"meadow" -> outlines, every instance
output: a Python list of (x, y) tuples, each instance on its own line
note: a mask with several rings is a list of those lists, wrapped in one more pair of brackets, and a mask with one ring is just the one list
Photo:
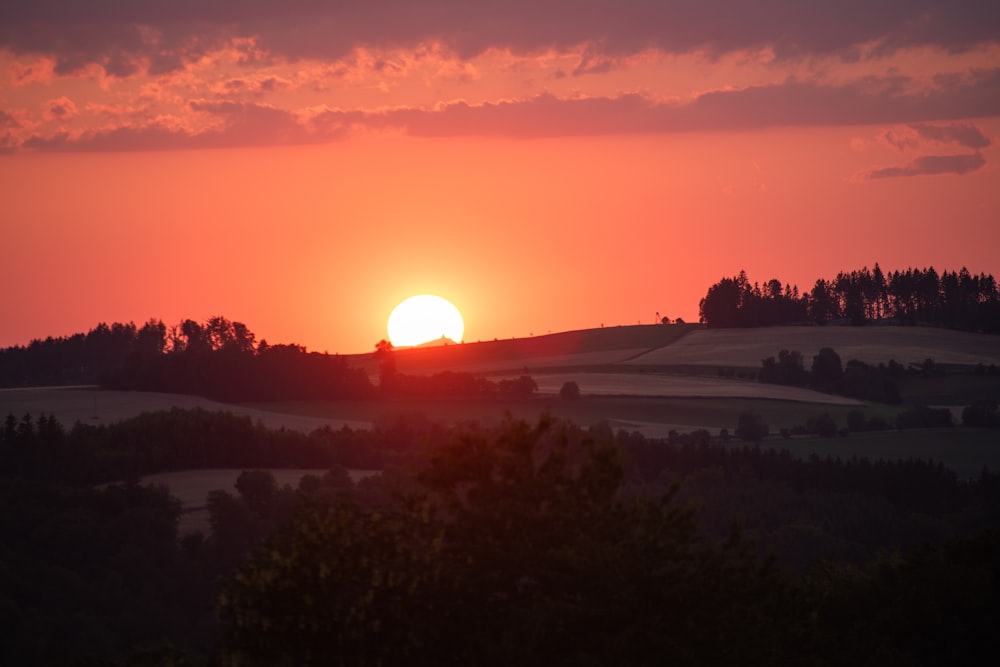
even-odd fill
[[(949, 407), (958, 421), (963, 406), (981, 398), (1000, 398), (1000, 377), (972, 374), (974, 364), (1000, 364), (1000, 346), (995, 337), (933, 328), (884, 326), (854, 327), (777, 327), (757, 329), (713, 330), (694, 325), (645, 325), (601, 328), (520, 339), (394, 350), (392, 358), (399, 373), (477, 372), (494, 379), (531, 375), (539, 389), (531, 398), (303, 401), (233, 404), (178, 394), (107, 391), (91, 387), (0, 389), (0, 414), (51, 413), (68, 427), (77, 421), (93, 424), (108, 423), (156, 410), (198, 407), (244, 415), (267, 426), (308, 432), (321, 426), (363, 428), (389, 425), (402, 414), (447, 422), (497, 423), (505, 414), (533, 421), (543, 411), (585, 426), (602, 424), (613, 430), (636, 431), (648, 437), (666, 437), (671, 431), (686, 432), (704, 429), (717, 436), (723, 428), (733, 433), (741, 413), (750, 410), (760, 414), (772, 433), (762, 445), (788, 449), (798, 456), (863, 456), (894, 459), (931, 458), (965, 474), (975, 474), (984, 465), (1000, 470), (1000, 448), (991, 447), (996, 432), (965, 428), (857, 433), (834, 439), (803, 438), (785, 439), (778, 434), (824, 412), (843, 428), (852, 409), (894, 423), (896, 413), (907, 405), (924, 404)], [(752, 376), (762, 359), (784, 349), (800, 350), (807, 364), (820, 347), (833, 347), (843, 360), (860, 359), (873, 364), (894, 360), (905, 365), (920, 365), (929, 358), (951, 370), (941, 377), (908, 376), (902, 379), (903, 407), (869, 403), (802, 388), (759, 383)], [(348, 356), (348, 363), (377, 377), (384, 358), (369, 354)], [(582, 396), (576, 400), (560, 399), (559, 391), (565, 382), (577, 382)]]

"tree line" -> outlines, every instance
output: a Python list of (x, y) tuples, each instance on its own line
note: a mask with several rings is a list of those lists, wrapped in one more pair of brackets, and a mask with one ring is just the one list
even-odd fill
[(849, 360), (845, 367), (836, 351), (824, 346), (813, 358), (810, 370), (806, 370), (801, 352), (794, 350), (780, 350), (777, 357), (771, 356), (762, 360), (762, 367), (758, 374), (758, 380), (763, 383), (812, 388), (822, 392), (889, 404), (898, 404), (901, 400), (900, 391), (896, 381), (904, 372), (902, 365), (892, 360), (887, 364), (873, 366), (858, 360)]
[(856, 325), (887, 320), (903, 325), (928, 325), (989, 333), (1000, 333), (1000, 290), (993, 276), (988, 274), (972, 274), (965, 268), (940, 274), (932, 267), (884, 273), (877, 262), (873, 268), (838, 273), (834, 279), (818, 278), (810, 291), (799, 292), (798, 287), (772, 279), (763, 284), (751, 283), (744, 271), (731, 278), (725, 277), (710, 287), (699, 305), (700, 320), (710, 327), (722, 328), (814, 323), (820, 325), (841, 321)]
[(254, 333), (243, 323), (218, 316), (201, 323), (188, 319), (169, 329), (159, 320), (151, 320), (138, 328), (134, 323), (97, 326), (86, 334), (32, 341), (29, 345), (0, 349), (0, 386), (26, 386), (84, 384), (98, 384), (106, 389), (155, 391), (198, 395), (226, 402), (293, 400), (362, 400), (384, 398), (490, 398), (522, 399), (531, 396), (538, 387), (528, 376), (493, 381), (467, 373), (445, 372), (426, 377), (401, 374), (394, 369), (391, 346), (373, 354), (382, 361), (380, 384), (376, 386), (362, 368), (350, 367), (343, 356), (312, 352), (296, 344), (269, 344), (265, 339), (258, 342)]

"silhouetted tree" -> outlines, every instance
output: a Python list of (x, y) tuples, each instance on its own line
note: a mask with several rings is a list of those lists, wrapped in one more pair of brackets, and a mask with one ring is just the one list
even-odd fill
[(813, 356), (810, 378), (811, 383), (820, 390), (833, 394), (839, 390), (843, 376), (843, 369), (840, 357), (832, 348), (824, 347), (819, 350), (818, 354)]
[(559, 395), (562, 400), (575, 400), (580, 398), (580, 390), (578, 384), (574, 381), (565, 381), (560, 389)]

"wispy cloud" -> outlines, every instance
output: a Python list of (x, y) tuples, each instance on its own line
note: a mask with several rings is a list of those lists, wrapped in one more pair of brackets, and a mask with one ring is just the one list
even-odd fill
[[(871, 168), (855, 175), (852, 180), (859, 181), (929, 175), (952, 174), (960, 175), (977, 171), (986, 165), (986, 160), (980, 150), (990, 146), (993, 141), (976, 126), (969, 123), (912, 123), (906, 126), (887, 129), (879, 136), (886, 144), (912, 157), (902, 164)], [(947, 150), (948, 146), (975, 150), (971, 153), (941, 154), (942, 149)]]
[(934, 125), (923, 123), (919, 123), (910, 126), (921, 138), (940, 143), (953, 143), (967, 148), (978, 149), (988, 147), (992, 141), (986, 136), (976, 126), (969, 124)]
[(912, 122), (886, 133), (886, 139), (898, 147), (950, 144), (978, 150), (989, 145), (989, 139), (972, 124), (942, 120), (1000, 115), (1000, 69), (935, 90), (906, 92), (912, 83), (898, 77), (833, 86), (790, 80), (779, 84), (705, 93), (687, 101), (660, 101), (634, 92), (613, 97), (559, 97), (547, 93), (520, 99), (472, 104), (461, 101), (429, 108), (403, 107), (379, 110), (315, 108), (292, 110), (239, 97), (246, 83), (232, 84), (235, 97), (190, 100), (183, 111), (192, 118), (181, 128), (123, 115), (118, 126), (71, 135), (63, 133), (47, 136), (39, 131), (22, 145), (39, 150), (134, 150), (195, 147), (313, 143), (341, 139), (355, 128), (398, 131), (415, 136), (498, 136), (524, 138), (623, 134), (753, 130), (787, 126), (815, 126), (880, 124), (904, 119)]
[(984, 167), (986, 163), (985, 159), (978, 151), (970, 154), (950, 155), (929, 155), (918, 157), (904, 165), (884, 167), (871, 170), (860, 175), (860, 180), (872, 180), (890, 178), (950, 174), (961, 175), (976, 171)]
[(78, 115), (78, 110), (76, 104), (66, 96), (62, 97), (48, 101), (45, 106), (45, 115), (49, 120), (63, 121)]

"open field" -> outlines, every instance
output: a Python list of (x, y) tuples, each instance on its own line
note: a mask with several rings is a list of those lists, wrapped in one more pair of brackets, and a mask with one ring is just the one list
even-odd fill
[[(826, 412), (843, 428), (849, 411), (862, 408), (867, 417), (880, 416), (892, 424), (901, 407), (871, 404), (797, 388), (717, 376), (718, 367), (758, 368), (761, 359), (784, 349), (798, 349), (807, 360), (822, 346), (832, 346), (844, 360), (858, 358), (873, 364), (893, 359), (910, 364), (932, 358), (939, 364), (1000, 364), (1000, 338), (938, 329), (903, 327), (781, 327), (765, 329), (708, 330), (695, 325), (644, 325), (571, 332), (523, 339), (394, 351), (398, 371), (406, 373), (477, 370), (494, 378), (528, 373), (538, 382), (539, 395), (525, 400), (377, 400), (330, 402), (315, 401), (230, 405), (190, 396), (140, 392), (116, 392), (80, 387), (0, 390), (0, 415), (53, 414), (68, 428), (75, 422), (108, 423), (149, 411), (197, 407), (247, 416), (272, 428), (283, 427), (307, 432), (322, 426), (362, 428), (388, 423), (400, 415), (418, 414), (447, 422), (495, 423), (506, 414), (533, 421), (544, 411), (582, 425), (604, 424), (658, 438), (671, 431), (735, 429), (740, 413), (750, 409), (760, 413), (773, 432), (803, 424), (810, 418)], [(854, 434), (846, 439), (771, 439), (767, 444), (803, 453), (844, 451), (854, 455), (936, 458), (967, 471), (986, 464), (1000, 469), (992, 444), (997, 433), (958, 428), (930, 436), (921, 431)], [(949, 406), (958, 418), (962, 406), (980, 398), (1000, 398), (1000, 376), (950, 373), (942, 377), (905, 376), (900, 382), (905, 402)], [(566, 381), (577, 381), (584, 397), (575, 401), (560, 400), (557, 392)], [(372, 355), (357, 355), (347, 361), (377, 375), (379, 360)]]
[[(518, 373), (543, 368), (588, 366), (621, 363), (633, 357), (675, 342), (699, 328), (699, 325), (633, 325), (564, 332), (510, 340), (500, 340), (421, 348), (402, 348), (394, 351), (394, 360), (399, 373), (428, 374), (445, 370), (486, 374)], [(371, 376), (377, 377), (380, 361), (369, 354), (348, 356), (349, 362), (354, 366), (365, 368)]]
[[(538, 397), (515, 401), (417, 400), (350, 402), (299, 402), (271, 403), (261, 406), (270, 411), (282, 411), (315, 418), (337, 420), (349, 414), (376, 424), (390, 423), (395, 416), (421, 414), (432, 420), (455, 423), (473, 421), (486, 424), (499, 422), (508, 413), (513, 417), (533, 421), (543, 412), (586, 426), (604, 423), (626, 427), (630, 424), (656, 425), (664, 435), (672, 428), (679, 430), (707, 429), (716, 433), (720, 428), (735, 429), (740, 412), (752, 410), (761, 414), (773, 430), (802, 424), (811, 416), (827, 412), (841, 425), (845, 424), (848, 412), (859, 407), (852, 405), (820, 405), (806, 402), (739, 397), (733, 398), (640, 396), (585, 396), (578, 400), (562, 400), (556, 397)], [(862, 406), (866, 416), (878, 415), (894, 419), (899, 408), (879, 405)]]
[[(832, 347), (845, 363), (854, 358), (874, 365), (894, 360), (905, 365), (922, 363), (930, 357), (940, 366), (1000, 365), (1000, 341), (996, 336), (925, 327), (875, 326), (808, 326), (713, 330), (697, 325), (640, 325), (570, 332), (513, 340), (396, 350), (393, 357), (399, 373), (428, 374), (444, 371), (471, 372), (497, 378), (529, 373), (535, 379), (542, 394), (556, 394), (565, 381), (576, 381), (583, 394), (629, 396), (690, 396), (723, 398), (744, 397), (846, 405), (850, 399), (799, 389), (719, 377), (719, 368), (758, 370), (762, 360), (784, 349), (801, 351), (807, 368), (820, 347)], [(965, 377), (940, 380), (905, 379), (902, 387), (904, 398), (912, 396), (911, 402), (962, 406), (980, 398), (1000, 396), (1000, 376)], [(380, 361), (371, 355), (356, 355), (348, 360), (377, 378)]]
[(795, 387), (759, 383), (755, 381), (726, 379), (712, 377), (657, 374), (574, 372), (532, 375), (541, 394), (557, 395), (564, 382), (576, 381), (582, 393), (593, 395), (736, 398), (746, 397), (843, 405), (862, 405), (858, 400)]
[(624, 363), (638, 365), (667, 365), (690, 364), (759, 368), (762, 359), (777, 355), (781, 349), (799, 350), (808, 364), (821, 347), (832, 347), (843, 360), (856, 359), (872, 364), (885, 363), (892, 359), (902, 364), (921, 363), (929, 357), (939, 364), (1000, 364), (1000, 341), (996, 336), (925, 327), (873, 326), (859, 327), (836, 326), (817, 327), (798, 326), (745, 329), (697, 329), (668, 346), (658, 348)]
[(11, 413), (18, 418), (27, 413), (37, 416), (43, 413), (53, 415), (68, 429), (77, 421), (92, 424), (106, 424), (137, 416), (142, 413), (176, 408), (187, 409), (200, 408), (212, 411), (225, 411), (248, 417), (271, 428), (285, 428), (308, 432), (325, 425), (337, 428), (347, 425), (357, 428), (367, 428), (369, 424), (348, 419), (333, 420), (312, 418), (293, 414), (271, 412), (253, 407), (225, 404), (194, 396), (149, 392), (106, 391), (92, 387), (45, 387), (47, 388), (0, 389), (0, 419)]

